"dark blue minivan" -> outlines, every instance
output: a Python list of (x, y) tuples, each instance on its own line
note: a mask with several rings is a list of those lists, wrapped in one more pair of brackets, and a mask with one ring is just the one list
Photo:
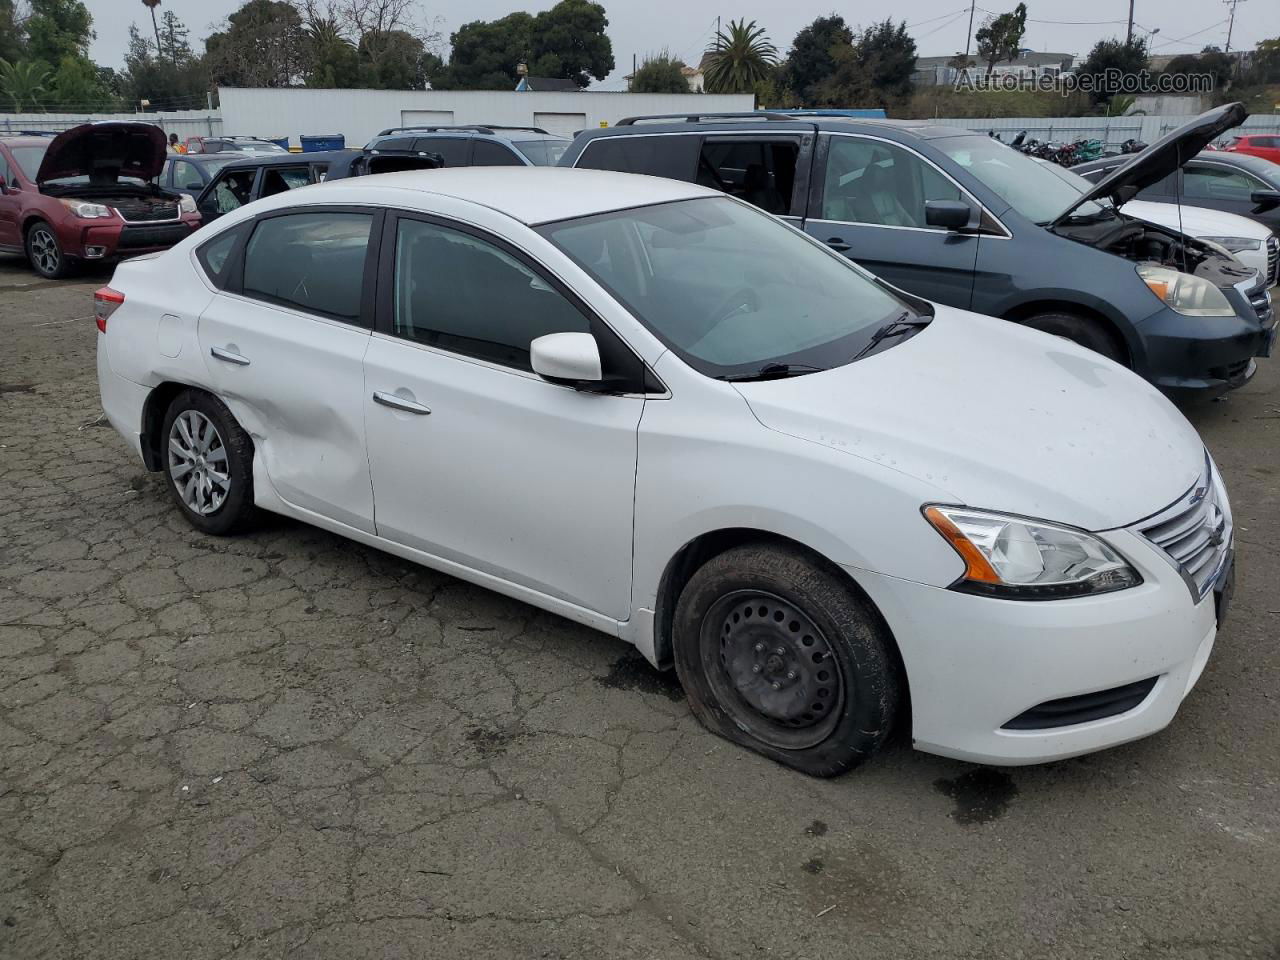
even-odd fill
[(948, 305), (1004, 318), (1071, 339), (1129, 366), (1172, 396), (1212, 396), (1245, 383), (1256, 370), (1254, 358), (1270, 355), (1276, 322), (1264, 281), (1229, 255), (1190, 237), (1122, 214), (1117, 207), (1148, 183), (1161, 179), (1246, 116), (1242, 106), (1234, 104), (1208, 112), (1152, 146), (1086, 192), (1038, 162), (991, 138), (929, 122), (800, 117), (776, 113), (689, 115), (626, 119), (613, 128), (583, 131), (566, 151), (560, 165), (649, 174), (696, 182), (729, 193), (783, 218), (907, 292)]

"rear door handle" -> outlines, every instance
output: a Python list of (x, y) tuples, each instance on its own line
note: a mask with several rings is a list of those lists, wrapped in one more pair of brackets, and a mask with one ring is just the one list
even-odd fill
[(213, 357), (236, 365), (247, 366), (251, 363), (249, 359), (233, 351), (215, 346), (211, 348), (210, 352)]
[(373, 392), (372, 399), (377, 403), (395, 409), (419, 415), (428, 415), (432, 412), (427, 406), (391, 393), (379, 392)]
[(826, 244), (832, 249), (839, 252), (844, 252), (851, 249), (851, 245), (838, 237), (833, 237), (826, 240)]

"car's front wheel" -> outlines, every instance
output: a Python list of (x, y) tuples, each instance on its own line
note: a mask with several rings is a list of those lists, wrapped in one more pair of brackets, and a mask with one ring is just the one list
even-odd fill
[(1092, 318), (1064, 312), (1049, 312), (1033, 316), (1024, 321), (1024, 325), (1047, 333), (1065, 338), (1127, 367), (1126, 351), (1118, 336), (1103, 322)]
[(243, 529), (253, 518), (252, 441), (220, 400), (204, 391), (190, 389), (182, 392), (170, 404), (163, 425), (164, 464), (170, 492), (190, 523), (207, 534), (224, 535)]
[(26, 244), (26, 251), (29, 262), (38, 274), (47, 279), (62, 279), (70, 273), (71, 265), (52, 226), (42, 220), (34, 223), (27, 231)]
[(886, 628), (872, 609), (840, 575), (794, 547), (757, 544), (735, 547), (715, 557), (694, 573), (682, 592), (675, 611), (674, 650), (676, 669), (695, 715), (709, 730), (791, 767), (816, 776), (836, 776), (864, 762), (886, 741), (903, 691), (900, 673)]

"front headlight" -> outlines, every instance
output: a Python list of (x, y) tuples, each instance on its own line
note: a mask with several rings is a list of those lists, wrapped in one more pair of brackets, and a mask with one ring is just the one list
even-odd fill
[(197, 206), (194, 197), (188, 194), (182, 194), (179, 205), (181, 213), (193, 213), (197, 211)]
[(1232, 254), (1245, 251), (1256, 251), (1260, 249), (1262, 244), (1261, 240), (1244, 237), (1224, 236), (1216, 237), (1203, 237), (1199, 239), (1218, 244)]
[(1208, 317), (1235, 316), (1235, 311), (1220, 289), (1205, 279), (1162, 266), (1142, 264), (1137, 267), (1137, 272), (1153, 293), (1177, 313), (1187, 316)]
[(76, 217), (86, 219), (109, 218), (113, 215), (110, 208), (104, 205), (81, 200), (63, 198), (58, 201)]
[(1142, 578), (1116, 551), (1099, 538), (1082, 530), (1046, 522), (961, 507), (933, 505), (923, 508), (924, 516), (959, 554), (967, 566), (964, 575), (952, 589), (1010, 599), (1043, 600), (1085, 596), (1125, 589), (1142, 583)]

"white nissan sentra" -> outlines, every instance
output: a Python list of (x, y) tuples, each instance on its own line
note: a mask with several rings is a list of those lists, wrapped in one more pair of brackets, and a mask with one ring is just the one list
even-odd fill
[(921, 750), (988, 763), (1027, 764), (1084, 753), (1149, 735), (1167, 726), (1204, 668), (1232, 580), (1232, 521), (1222, 481), (1194, 429), (1156, 390), (1120, 366), (1060, 338), (917, 299), (888, 286), (783, 222), (718, 192), (664, 179), (560, 169), (467, 168), (344, 180), (289, 192), (248, 205), (162, 254), (124, 262), (97, 296), (101, 397), (108, 418), (150, 469), (164, 472), (177, 507), (197, 529), (220, 536), (247, 527), (258, 508), (286, 515), (528, 602), (632, 643), (658, 668), (674, 665), (694, 712), (711, 731), (807, 773), (832, 776), (865, 761), (901, 723)]

